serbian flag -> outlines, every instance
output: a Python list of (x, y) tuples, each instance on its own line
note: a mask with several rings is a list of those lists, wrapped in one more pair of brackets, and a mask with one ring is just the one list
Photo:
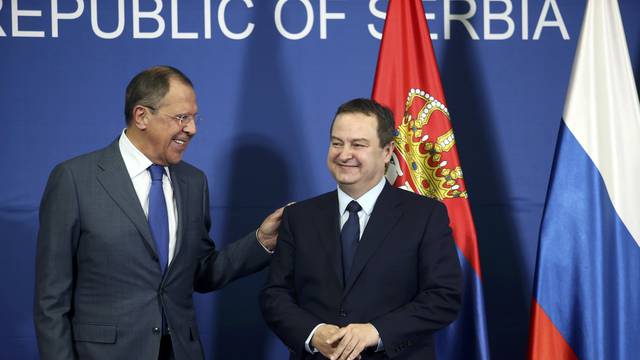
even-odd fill
[(480, 266), (476, 234), (454, 136), (422, 3), (420, 0), (391, 0), (388, 6), (373, 89), (373, 99), (391, 108), (394, 112), (396, 127), (395, 148), (386, 177), (394, 186), (442, 201), (446, 205), (464, 276), (464, 289), (463, 306), (458, 319), (437, 334), (437, 356), (441, 359), (489, 359), (489, 355)]
[(555, 156), (540, 234), (530, 332), (529, 359), (640, 359), (640, 107), (617, 0), (589, 0), (586, 9), (558, 137)]

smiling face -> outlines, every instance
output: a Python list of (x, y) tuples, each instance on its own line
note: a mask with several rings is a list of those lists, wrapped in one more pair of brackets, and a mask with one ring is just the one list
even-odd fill
[(136, 147), (155, 164), (163, 165), (178, 164), (182, 159), (183, 153), (196, 132), (196, 122), (192, 121), (184, 126), (174, 117), (180, 115), (196, 115), (198, 110), (195, 93), (191, 86), (172, 77), (169, 81), (169, 90), (159, 103), (153, 108), (137, 104), (133, 111), (134, 118), (127, 130), (127, 134)]
[(392, 142), (382, 147), (377, 132), (378, 123), (375, 116), (358, 113), (342, 113), (337, 116), (332, 127), (330, 144), (327, 157), (327, 164), (330, 171), (342, 190), (353, 198), (357, 199), (377, 184), (385, 173), (385, 165), (390, 159), (392, 152)]

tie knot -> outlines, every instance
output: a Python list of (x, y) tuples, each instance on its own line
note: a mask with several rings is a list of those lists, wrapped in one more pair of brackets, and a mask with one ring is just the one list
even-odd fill
[(347, 205), (346, 210), (350, 213), (356, 213), (363, 209), (362, 208), (357, 201), (353, 200)]
[(149, 167), (149, 171), (152, 179), (152, 181), (162, 181), (162, 177), (164, 173), (164, 166), (154, 164)]

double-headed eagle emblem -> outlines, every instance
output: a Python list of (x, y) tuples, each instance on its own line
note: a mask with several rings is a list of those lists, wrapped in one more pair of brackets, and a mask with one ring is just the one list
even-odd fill
[(455, 198), (467, 198), (467, 194), (458, 160), (454, 136), (446, 106), (429, 94), (419, 89), (411, 89), (406, 101), (404, 117), (401, 124), (397, 127), (395, 137), (395, 149), (386, 175), (390, 182), (394, 185), (419, 194), (440, 200)]

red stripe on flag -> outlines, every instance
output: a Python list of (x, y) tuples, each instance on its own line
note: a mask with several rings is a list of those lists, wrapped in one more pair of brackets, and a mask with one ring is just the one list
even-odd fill
[(548, 316), (542, 307), (541, 307), (534, 298), (532, 302), (532, 311), (530, 327), (529, 346), (529, 350), (528, 359), (533, 360), (546, 360), (550, 359), (559, 360), (578, 360), (576, 354)]
[(482, 281), (482, 275), (480, 265), (479, 253), (477, 247), (477, 243), (476, 230), (473, 221), (468, 201), (459, 201), (462, 199), (453, 199), (449, 200), (444, 200), (449, 214), (453, 236), (459, 249), (477, 274), (478, 278)]

